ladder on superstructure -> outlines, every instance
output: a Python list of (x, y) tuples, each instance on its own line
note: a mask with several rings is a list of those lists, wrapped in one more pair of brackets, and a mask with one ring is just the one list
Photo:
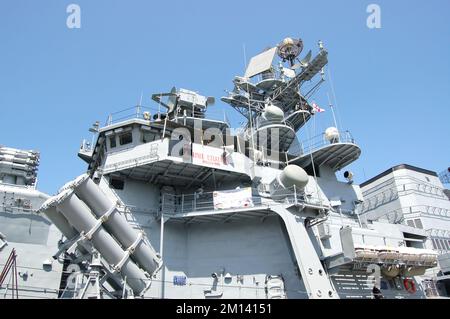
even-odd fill
[[(12, 285), (11, 284), (12, 295), (12, 299), (18, 299), (18, 285), (17, 264), (16, 262), (17, 256), (15, 249), (12, 249), (11, 253), (10, 254), (0, 275), (0, 286), (1, 288), (10, 271), (11, 273), (12, 271), (11, 275)], [(6, 288), (6, 293), (8, 289), (8, 284)]]

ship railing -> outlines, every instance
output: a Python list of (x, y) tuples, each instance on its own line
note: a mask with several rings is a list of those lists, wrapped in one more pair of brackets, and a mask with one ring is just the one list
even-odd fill
[(275, 194), (270, 197), (254, 195), (248, 198), (249, 206), (222, 208), (216, 208), (214, 200), (214, 192), (200, 192), (188, 194), (162, 194), (159, 210), (165, 214), (180, 214), (201, 211), (218, 211), (226, 209), (255, 208), (262, 207), (266, 208), (272, 205), (280, 204), (287, 205), (298, 205), (305, 204), (313, 206), (319, 209), (330, 210), (329, 206), (325, 205), (325, 201), (321, 198), (305, 195), (305, 193), (298, 190), (294, 187), (291, 188), (284, 191), (283, 194)]
[(420, 207), (420, 209), (406, 213), (405, 212), (405, 216), (408, 216), (410, 214), (419, 213), (423, 215), (434, 216), (450, 218), (450, 210), (445, 208), (438, 207), (426, 205), (417, 205), (415, 206), (411, 206), (411, 208), (415, 208)]
[[(204, 113), (200, 112), (194, 112), (194, 118), (202, 120), (211, 120), (225, 123), (229, 126), (230, 126), (230, 122), (225, 112), (225, 110), (213, 109), (214, 110), (207, 109)], [(184, 119), (187, 118), (192, 118), (192, 116), (186, 116), (186, 117), (182, 114), (178, 114), (173, 121), (174, 121), (178, 123), (183, 123)]]
[(335, 225), (344, 226), (351, 224), (349, 223), (363, 227), (363, 225), (360, 220), (359, 216), (355, 210), (344, 209), (338, 208), (332, 213), (328, 219), (328, 223), (332, 225)]
[[(445, 198), (444, 189), (440, 187), (420, 181), (411, 181), (403, 183), (398, 183), (393, 186), (388, 189), (378, 193), (369, 198), (375, 197), (384, 192), (389, 191), (392, 189), (396, 189), (399, 192), (413, 191), (416, 192), (424, 193), (426, 194)], [(363, 195), (368, 197), (369, 192), (364, 192)], [(370, 192), (371, 195), (375, 192)]]
[(320, 149), (331, 144), (342, 143), (348, 143), (355, 144), (355, 140), (351, 134), (348, 130), (344, 131), (339, 131), (339, 136), (335, 139), (330, 141), (326, 138), (325, 133), (320, 134), (313, 137), (308, 140), (302, 141), (299, 142), (299, 146), (301, 154), (308, 154)]
[(446, 238), (449, 238), (450, 236), (450, 230), (446, 229), (432, 228), (426, 230), (429, 235), (430, 236)]
[[(36, 189), (37, 179), (32, 183), (30, 184), (18, 184), (10, 183), (2, 181), (0, 183), (1, 186), (6, 186), (21, 189), (32, 189), (30, 190)], [(3, 189), (2, 191), (4, 191)]]
[(81, 143), (80, 150), (80, 152), (86, 153), (90, 153), (92, 151), (93, 147), (91, 142), (85, 139), (83, 139)]
[(159, 110), (156, 108), (138, 105), (138, 106), (129, 107), (119, 111), (115, 112), (109, 114), (104, 126), (108, 126), (128, 120), (133, 119), (144, 119), (144, 112), (148, 112), (152, 122), (153, 120), (152, 116), (155, 114), (165, 114), (164, 110)]
[[(253, 125), (253, 133), (255, 133), (255, 131), (263, 129), (268, 126), (273, 125), (279, 125), (288, 127), (295, 131), (294, 125), (288, 121), (287, 122), (284, 118), (282, 121), (276, 121), (264, 120), (259, 117), (256, 118), (256, 119), (252, 121)], [(241, 135), (246, 134), (247, 138), (251, 137), (250, 125), (248, 122), (241, 125), (243, 126), (237, 127), (235, 131), (237, 135)]]
[(273, 68), (269, 71), (267, 71), (259, 74), (249, 79), (250, 82), (254, 84), (256, 84), (264, 80), (277, 79), (283, 79), (283, 77), (286, 82), (290, 79), (286, 78), (284, 78), (283, 73), (277, 68)]
[(450, 230), (446, 229), (431, 228), (426, 230), (428, 236), (432, 243), (433, 247), (433, 249), (437, 251), (440, 254), (446, 254), (450, 252)]
[(425, 194), (441, 198), (445, 196), (442, 189), (436, 186), (430, 184), (419, 182), (407, 182), (399, 185), (395, 185), (364, 200), (361, 209), (362, 213), (366, 213), (375, 209), (396, 199), (400, 196), (404, 196), (413, 193), (421, 194)]
[[(410, 183), (419, 184), (424, 185), (421, 187), (427, 187), (436, 189), (436, 193), (443, 195), (443, 188), (431, 183), (428, 183), (418, 178), (410, 176), (402, 176), (398, 177), (393, 177), (383, 182), (369, 188), (367, 188), (363, 191), (363, 195), (366, 197), (375, 193), (377, 193), (381, 190), (389, 187), (390, 188), (397, 185), (407, 185)], [(407, 182), (403, 182), (404, 179)], [(439, 189), (442, 192), (438, 192)]]
[(406, 214), (410, 213), (410, 207), (406, 207), (404, 208), (400, 208), (393, 210), (391, 210), (378, 216), (372, 216), (367, 212), (361, 213), (360, 216), (361, 220), (365, 221), (365, 222), (369, 221), (380, 220), (386, 220), (390, 223), (397, 224), (405, 224), (406, 226), (405, 218)]
[(267, 126), (272, 125), (283, 125), (290, 128), (295, 131), (294, 127), (290, 122), (283, 119), (282, 121), (274, 121), (264, 120), (258, 117), (256, 120), (256, 121), (255, 125), (257, 129), (261, 129)]
[(450, 210), (444, 208), (436, 207), (425, 205), (413, 205), (415, 206), (404, 207), (389, 211), (381, 215), (377, 216), (370, 217), (366, 212), (358, 217), (364, 222), (376, 220), (385, 220), (390, 223), (395, 224), (399, 224), (416, 228), (423, 229), (423, 225), (421, 222), (420, 218), (426, 216), (437, 217), (450, 218)]
[[(162, 107), (151, 107), (139, 105), (131, 107), (109, 114), (105, 123), (105, 126), (108, 126), (129, 120), (134, 119), (140, 119), (148, 121), (153, 122), (162, 118), (166, 115), (166, 108)], [(194, 117), (200, 119), (206, 119), (215, 120), (227, 123), (230, 126), (230, 122), (224, 110), (211, 110), (207, 109), (206, 112), (202, 113), (194, 112)], [(180, 113), (176, 118), (179, 123), (182, 123), (184, 116)]]

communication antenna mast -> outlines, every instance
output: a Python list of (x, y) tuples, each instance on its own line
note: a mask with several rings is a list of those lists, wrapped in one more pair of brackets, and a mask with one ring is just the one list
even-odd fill
[[(255, 145), (253, 133), (254, 133), (253, 124), (253, 115), (251, 107), (250, 98), (248, 101), (248, 117), (250, 128), (250, 136), (252, 145), (253, 161), (255, 160), (255, 154), (254, 156), (255, 150)], [(246, 70), (248, 71), (247, 61), (246, 54), (246, 49), (245, 44), (244, 42), (243, 47), (244, 61)], [(270, 63), (272, 63), (273, 58), (273, 56), (271, 61), (270, 59)], [(247, 89), (248, 91), (248, 86), (249, 84), (247, 82)]]
[(334, 107), (331, 101), (329, 93), (327, 91), (327, 95), (330, 109), (331, 109), (334, 123), (335, 127), (338, 129), (336, 118), (334, 110)]
[(136, 114), (137, 112), (136, 116), (139, 117), (141, 111), (143, 96), (143, 92), (141, 91), (140, 99), (138, 104), (136, 108)]

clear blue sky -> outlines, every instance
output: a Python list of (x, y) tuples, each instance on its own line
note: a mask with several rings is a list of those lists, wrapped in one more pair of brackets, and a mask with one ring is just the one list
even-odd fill
[[(109, 113), (136, 104), (142, 91), (145, 105), (151, 105), (150, 94), (167, 90), (176, 85), (220, 98), (226, 89), (232, 89), (231, 79), (244, 73), (243, 43), (249, 57), (289, 36), (303, 38), (306, 48), (317, 50), (317, 40), (323, 40), (330, 54), (329, 60), (337, 99), (338, 113), (342, 128), (350, 129), (363, 151), (361, 158), (350, 167), (360, 182), (396, 164), (407, 163), (438, 171), (449, 166), (450, 74), (450, 0), (408, 1), (404, 0), (338, 1), (163, 1), (73, 0), (1, 0), (0, 5), (0, 105), (1, 111), (0, 144), (20, 148), (40, 150), (42, 155), (39, 176), (39, 189), (52, 194), (63, 184), (86, 170), (86, 164), (76, 156), (82, 138), (90, 138), (89, 127), (96, 120), (104, 121)], [(366, 28), (366, 6), (375, 2), (381, 6), (382, 29)], [(66, 24), (66, 8), (71, 2), (81, 6), (81, 29), (67, 29)], [(329, 111), (316, 117), (318, 129), (332, 125), (331, 113), (326, 106), (326, 94), (331, 86), (325, 85), (315, 99)], [(215, 107), (232, 110), (220, 102)]]

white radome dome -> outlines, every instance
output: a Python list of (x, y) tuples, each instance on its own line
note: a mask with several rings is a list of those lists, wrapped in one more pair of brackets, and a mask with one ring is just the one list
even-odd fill
[(333, 127), (330, 127), (325, 130), (325, 138), (330, 142), (339, 138), (339, 132), (337, 128)]
[(284, 113), (281, 108), (278, 107), (272, 104), (270, 104), (266, 106), (263, 114), (263, 117), (269, 121), (280, 122), (284, 119)]
[(287, 165), (280, 174), (279, 176), (279, 180), (282, 185), (286, 188), (290, 188), (294, 186), (294, 185), (299, 189), (304, 189), (307, 184), (308, 184), (309, 178), (307, 173), (300, 167), (296, 165)]

